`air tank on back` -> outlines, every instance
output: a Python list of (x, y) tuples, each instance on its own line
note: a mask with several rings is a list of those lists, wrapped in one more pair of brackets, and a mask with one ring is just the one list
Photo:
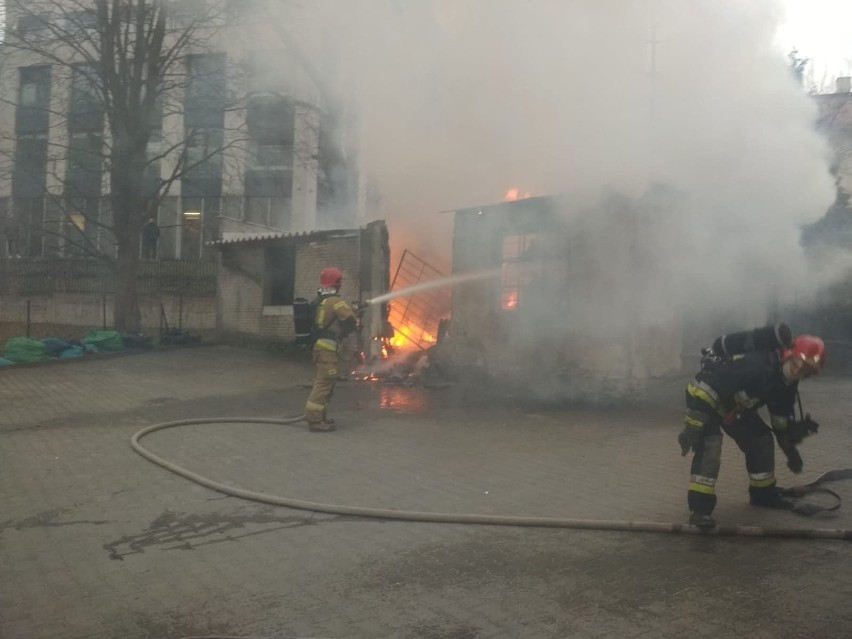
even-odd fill
[(729, 358), (747, 352), (759, 350), (774, 350), (791, 347), (793, 340), (792, 332), (789, 326), (784, 323), (779, 323), (749, 330), (723, 335), (715, 339), (712, 345), (712, 350), (715, 354)]
[(293, 312), (295, 339), (295, 344), (310, 344), (312, 336), (313, 314), (310, 302), (304, 298), (296, 298), (293, 302)]

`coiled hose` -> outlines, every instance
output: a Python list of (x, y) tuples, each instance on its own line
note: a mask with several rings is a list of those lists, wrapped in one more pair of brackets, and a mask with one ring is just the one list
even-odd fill
[(181, 426), (226, 423), (245, 423), (282, 425), (304, 421), (304, 416), (280, 419), (247, 417), (207, 418), (187, 419), (156, 424), (142, 429), (132, 436), (131, 445), (136, 452), (150, 461), (193, 482), (229, 496), (289, 508), (331, 514), (415, 522), (442, 523), (619, 531), (760, 537), (852, 540), (852, 529), (800, 528), (781, 528), (750, 526), (719, 526), (708, 531), (702, 531), (688, 524), (641, 521), (583, 519), (427, 512), (369, 508), (314, 502), (256, 492), (225, 485), (192, 472), (154, 454), (139, 443), (142, 438), (157, 431)]

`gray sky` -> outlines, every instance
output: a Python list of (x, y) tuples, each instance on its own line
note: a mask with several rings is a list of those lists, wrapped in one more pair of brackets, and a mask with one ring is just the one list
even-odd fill
[(786, 52), (794, 47), (798, 49), (800, 55), (811, 59), (813, 70), (813, 80), (829, 91), (836, 76), (852, 74), (852, 5), (834, 0), (783, 0), (785, 16), (778, 30), (777, 39), (779, 47)]

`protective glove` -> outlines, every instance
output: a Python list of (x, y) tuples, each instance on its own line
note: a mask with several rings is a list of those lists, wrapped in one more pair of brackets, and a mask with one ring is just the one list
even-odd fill
[(678, 442), (682, 451), (682, 456), (685, 456), (691, 450), (696, 451), (699, 443), (700, 443), (703, 433), (702, 429), (697, 427), (686, 425), (678, 436)]
[(819, 424), (810, 417), (810, 414), (806, 414), (802, 420), (798, 421), (791, 421), (788, 426), (785, 432), (787, 438), (791, 443), (796, 444), (800, 443), (805, 438), (818, 432)]
[(794, 443), (786, 432), (780, 432), (775, 434), (779, 445), (787, 460), (787, 466), (790, 471), (796, 474), (801, 473), (803, 468), (803, 460), (797, 448), (796, 443)]
[(787, 466), (789, 470), (795, 474), (801, 473), (803, 469), (803, 459), (795, 446), (788, 449), (782, 449), (787, 459)]

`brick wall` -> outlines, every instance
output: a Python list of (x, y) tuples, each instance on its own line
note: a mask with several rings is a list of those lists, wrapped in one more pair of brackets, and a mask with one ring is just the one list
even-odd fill
[(246, 245), (226, 245), (221, 251), (218, 284), (217, 327), (219, 331), (260, 335), (260, 320), (263, 302), (263, 276), (264, 260), (263, 245), (257, 244), (250, 247)]
[[(265, 250), (269, 242), (248, 242), (224, 245), (222, 249), (218, 300), (219, 330), (225, 333), (285, 341), (294, 339), (292, 307), (264, 307)], [(313, 242), (290, 238), (296, 244), (295, 297), (313, 298), (319, 285), (319, 273), (327, 266), (337, 266), (344, 271), (344, 280), (340, 296), (349, 301), (358, 300), (360, 294), (358, 276), (360, 265), (360, 233), (356, 232), (351, 236)]]
[(323, 242), (309, 243), (298, 247), (296, 255), (296, 284), (295, 291), (297, 297), (313, 298), (319, 285), (319, 275), (323, 268), (330, 266), (335, 266), (341, 269), (344, 275), (343, 285), (340, 293), (343, 298), (350, 301), (359, 299), (360, 291), (358, 278), (360, 267), (360, 234), (354, 237), (336, 238)]

